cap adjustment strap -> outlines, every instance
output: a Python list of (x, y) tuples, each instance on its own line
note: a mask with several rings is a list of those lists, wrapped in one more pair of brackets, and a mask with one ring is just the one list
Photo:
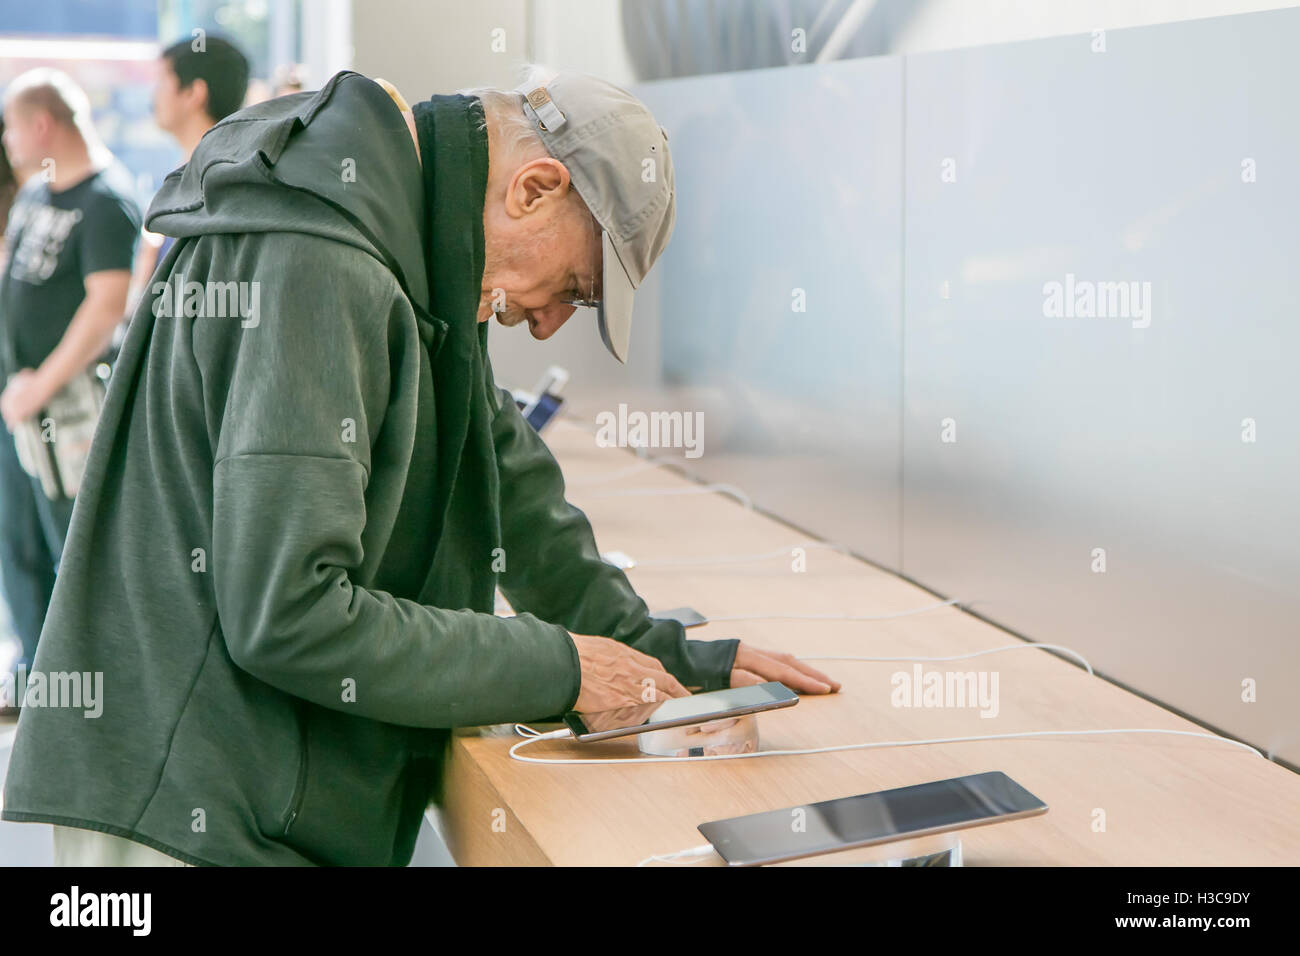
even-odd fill
[(545, 87), (539, 87), (526, 94), (526, 102), (536, 114), (540, 126), (543, 131), (552, 132), (557, 130), (565, 124), (566, 118), (554, 103)]

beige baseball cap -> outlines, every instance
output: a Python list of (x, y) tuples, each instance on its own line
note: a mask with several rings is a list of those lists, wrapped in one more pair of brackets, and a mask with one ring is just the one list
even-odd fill
[(621, 362), (627, 361), (634, 293), (669, 242), (675, 219), (675, 198), (672, 165), (665, 132), (644, 104), (622, 89), (590, 75), (562, 71), (544, 84), (524, 89), (525, 111), (551, 155), (565, 165), (575, 188), (602, 229), (602, 290), (598, 310), (598, 327), (605, 346)]

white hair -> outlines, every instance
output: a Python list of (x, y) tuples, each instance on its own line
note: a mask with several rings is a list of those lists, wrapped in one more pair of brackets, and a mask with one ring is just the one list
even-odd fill
[(557, 71), (538, 64), (525, 64), (520, 70), (520, 81), (514, 89), (508, 90), (486, 87), (457, 90), (458, 94), (477, 97), (483, 105), (484, 125), (499, 142), (509, 156), (523, 160), (549, 155), (548, 150), (524, 110), (525, 94), (538, 86), (548, 84)]

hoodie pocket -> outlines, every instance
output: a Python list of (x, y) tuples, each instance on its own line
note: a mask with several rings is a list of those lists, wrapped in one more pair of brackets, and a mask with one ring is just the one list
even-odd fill
[(295, 786), (284, 820), (283, 836), (288, 836), (298, 815), (304, 793), (308, 768), (308, 748), (306, 702), (299, 701), (296, 711), (299, 734), (299, 758)]
[(297, 785), (284, 818), (284, 831), (280, 839), (307, 858), (322, 865), (386, 866), (392, 861), (407, 809), (404, 798), (406, 768), (409, 758), (410, 728), (353, 716), (306, 702), (302, 703), (302, 742)]

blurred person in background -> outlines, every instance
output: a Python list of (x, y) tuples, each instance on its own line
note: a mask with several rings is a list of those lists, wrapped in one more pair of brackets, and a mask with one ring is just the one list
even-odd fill
[[(154, 119), (158, 126), (174, 138), (182, 151), (181, 165), (187, 163), (202, 136), (220, 120), (242, 108), (249, 83), (250, 68), (248, 59), (234, 44), (220, 37), (207, 35), (200, 50), (194, 49), (196, 41), (185, 38), (165, 49), (160, 56), (153, 100)], [(158, 264), (174, 242), (173, 238), (143, 230), (132, 274), (128, 313), (133, 309)], [(125, 321), (115, 334), (114, 345), (119, 346), (125, 332)]]
[(247, 93), (243, 104), (245, 108), (274, 98), (273, 90), (266, 80), (258, 78), (252, 78), (249, 82)]
[(49, 499), (40, 482), (21, 467), (12, 433), (17, 425), (39, 414), (53, 396), (103, 354), (125, 309), (133, 248), (142, 217), (131, 197), (130, 176), (103, 146), (91, 123), (89, 100), (83, 90), (61, 71), (42, 67), (20, 75), (5, 92), (3, 143), (15, 168), (30, 178), (16, 196), (6, 228), (7, 259), (0, 283), (0, 358), (5, 384), (0, 397), (0, 412), (8, 432), (0, 438), (0, 580), (23, 651), (18, 667), (31, 668), (55, 580), (73, 505), (72, 498)]
[(283, 64), (275, 70), (273, 86), (274, 90), (273, 95), (276, 97), (301, 92), (305, 89), (306, 67), (300, 64)]
[[(2, 274), (7, 260), (7, 248), (3, 236), (12, 204), (21, 183), (1, 144), (0, 147), (0, 274)], [(12, 634), (7, 608), (0, 606), (0, 640)], [(18, 708), (6, 701), (0, 700), (0, 713), (6, 713)], [(0, 656), (0, 665), (8, 669), (10, 662), (9, 655)], [(4, 123), (0, 117), (0, 144), (3, 143)], [(21, 648), (16, 648), (13, 654), (22, 654)], [(4, 647), (0, 644), (0, 654)]]

